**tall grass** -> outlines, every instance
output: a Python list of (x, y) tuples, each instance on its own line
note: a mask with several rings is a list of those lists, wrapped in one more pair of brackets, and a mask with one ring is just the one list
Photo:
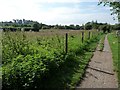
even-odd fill
[(95, 48), (99, 39), (101, 35), (90, 37), (92, 38), (88, 40), (88, 32), (85, 32), (85, 41), (83, 44), (81, 41), (81, 32), (77, 31), (71, 31), (73, 32), (69, 32), (68, 45), (69, 48), (68, 53), (65, 53), (65, 37), (64, 33), (59, 34), (55, 32), (51, 34), (47, 32), (46, 33), (48, 34), (41, 34), (41, 32), (35, 33), (37, 32), (5, 32), (3, 33), (2, 44), (3, 44), (2, 51), (3, 56), (2, 59), (3, 64), (2, 69), (3, 88), (6, 90), (13, 89), (18, 90), (27, 89), (54, 88), (67, 88), (73, 86), (74, 86), (77, 81), (77, 80), (81, 78), (84, 71), (85, 67), (88, 62), (90, 57), (91, 57), (92, 53), (91, 53)]

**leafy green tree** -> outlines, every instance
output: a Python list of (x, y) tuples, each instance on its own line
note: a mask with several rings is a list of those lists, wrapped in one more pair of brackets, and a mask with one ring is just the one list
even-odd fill
[(59, 25), (57, 24), (53, 27), (56, 29), (58, 29)]
[(106, 33), (107, 30), (106, 25), (100, 25), (99, 28), (99, 30), (103, 31), (103, 33)]
[(107, 32), (110, 33), (111, 31), (111, 26), (109, 25), (107, 25)]
[(118, 0), (117, 2), (117, 0), (113, 2), (111, 2), (108, 0), (101, 0), (98, 5), (103, 4), (104, 6), (108, 6), (112, 8), (111, 10), (110, 8), (111, 12), (112, 10), (111, 15), (115, 15), (113, 14), (117, 15), (118, 21), (120, 24), (120, 1)]
[(65, 29), (69, 29), (69, 26), (65, 25)]
[(78, 30), (80, 29), (80, 26), (78, 25), (75, 26), (77, 31)]
[(86, 29), (84, 30), (88, 30), (92, 29), (92, 27), (91, 22), (87, 22), (89, 23), (86, 23), (84, 28)]
[(114, 30), (120, 30), (120, 24), (115, 24), (113, 27)]
[(95, 23), (93, 20), (92, 23), (91, 21), (92, 29), (98, 29), (99, 25), (99, 22), (98, 24), (96, 20)]
[(72, 24), (68, 26), (70, 27), (68, 28), (75, 30), (75, 28), (74, 24)]
[(42, 25), (37, 22), (36, 21), (33, 25), (33, 30), (36, 31), (40, 31), (38, 30), (42, 28)]

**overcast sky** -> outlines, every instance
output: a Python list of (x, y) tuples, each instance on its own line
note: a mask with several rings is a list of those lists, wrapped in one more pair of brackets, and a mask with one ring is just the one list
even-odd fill
[(110, 23), (112, 24), (117, 23), (117, 20), (113, 20), (113, 16), (110, 15), (110, 12), (109, 7), (103, 7), (102, 5), (98, 6), (97, 3), (98, 5), (99, 0), (89, 0), (89, 3), (88, 0), (0, 0), (0, 21), (9, 21), (15, 19), (23, 19), (32, 20), (40, 22), (47, 24), (63, 24), (61, 25), (68, 24), (66, 25), (73, 24), (78, 24), (80, 25), (92, 20), (95, 21), (106, 23)]

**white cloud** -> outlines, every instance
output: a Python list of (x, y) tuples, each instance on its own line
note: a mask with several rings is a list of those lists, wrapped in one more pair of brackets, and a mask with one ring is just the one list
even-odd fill
[(99, 0), (88, 0), (90, 1), (86, 0), (35, 0), (36, 2), (43, 3), (74, 3), (87, 2), (99, 2)]
[(1, 7), (0, 13), (1, 11), (0, 18), (0, 19), (7, 20), (15, 18), (28, 18), (32, 16), (33, 18), (37, 16), (36, 14), (38, 14), (38, 12), (40, 9), (36, 6), (35, 2), (32, 1), (34, 0), (4, 0), (0, 1), (1, 2), (3, 3), (0, 3), (0, 9)]
[[(76, 3), (85, 2), (89, 1), (87, 0), (0, 0), (0, 21), (8, 21), (14, 19), (24, 19), (22, 18), (34, 20), (48, 24), (72, 24), (72, 23), (76, 24), (80, 24), (84, 23), (88, 21), (94, 20), (98, 20), (102, 22), (107, 22), (107, 21), (111, 23), (116, 22), (112, 20), (112, 16), (110, 16), (110, 13), (106, 14), (107, 13), (90, 13), (86, 12), (87, 13), (82, 13), (83, 10), (89, 11), (90, 12), (90, 10), (99, 10), (95, 8), (97, 7), (93, 5), (92, 5), (88, 8), (84, 9), (84, 7), (81, 7), (81, 8), (77, 6)], [(46, 5), (46, 3), (57, 3), (55, 4), (60, 3), (72, 3), (76, 5), (75, 7), (74, 8), (69, 6), (56, 7), (46, 10), (46, 7), (43, 5)], [(95, 2), (99, 0), (92, 0), (88, 2), (90, 2), (94, 1)]]
[[(94, 21), (96, 20), (100, 22), (106, 23), (107, 22), (113, 24), (117, 22), (116, 19), (114, 22), (113, 17), (112, 15), (111, 17), (109, 13), (101, 13), (93, 14), (95, 13), (87, 14), (89, 13), (84, 14), (78, 13), (77, 14), (75, 13), (67, 14), (67, 12), (64, 8), (62, 11), (63, 12), (55, 11), (51, 13), (47, 12), (46, 13), (44, 16), (46, 19), (43, 19), (43, 22), (48, 24), (52, 24), (50, 23), (55, 24), (83, 24), (89, 21), (95, 20)], [(49, 14), (49, 17), (46, 15)], [(77, 13), (77, 10), (76, 11)]]

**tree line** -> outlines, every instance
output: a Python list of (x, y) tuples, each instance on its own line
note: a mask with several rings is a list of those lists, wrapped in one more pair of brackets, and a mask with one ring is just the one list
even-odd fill
[(87, 22), (86, 24), (80, 25), (76, 25), (72, 24), (68, 25), (57, 25), (59, 24), (53, 25), (49, 25), (37, 22), (38, 21), (26, 20), (25, 19), (21, 20), (17, 19), (17, 20), (14, 19), (13, 21), (5, 22), (0, 22), (0, 26), (2, 26), (4, 31), (18, 31), (16, 30), (22, 31), (20, 30), (25, 31), (39, 31), (45, 29), (43, 30), (47, 29), (45, 30), (52, 29), (56, 29), (60, 30), (58, 29), (69, 30), (91, 30), (95, 29), (101, 31), (105, 32), (103, 33), (107, 32), (110, 32), (112, 30), (120, 30), (120, 24), (111, 25), (107, 23), (99, 23), (96, 21)]

